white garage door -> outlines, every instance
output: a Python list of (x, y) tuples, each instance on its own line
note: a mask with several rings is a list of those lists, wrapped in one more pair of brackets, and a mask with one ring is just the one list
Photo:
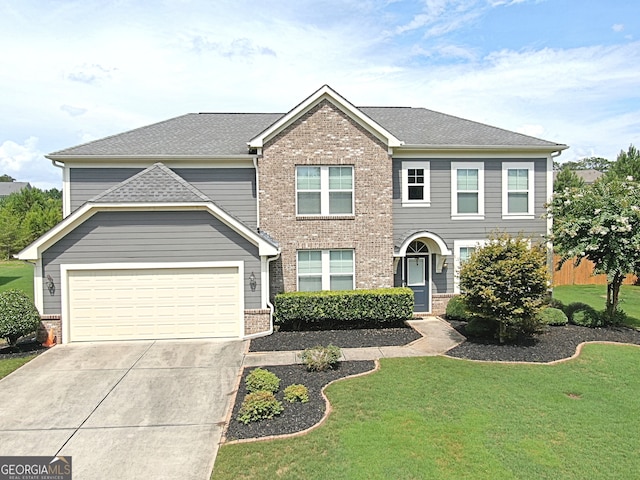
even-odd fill
[(241, 332), (241, 304), (238, 267), (213, 267), (205, 268), (126, 269), (90, 270), (68, 270), (68, 285), (69, 341), (156, 339), (219, 337), (238, 337)]

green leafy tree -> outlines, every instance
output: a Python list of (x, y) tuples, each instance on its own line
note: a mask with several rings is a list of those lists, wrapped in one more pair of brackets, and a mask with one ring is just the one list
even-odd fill
[(554, 220), (552, 240), (556, 251), (560, 256), (560, 268), (566, 261), (573, 260), (577, 266), (584, 258), (594, 263), (594, 272), (607, 274), (607, 295), (605, 316), (613, 323), (618, 309), (620, 287), (626, 275), (640, 271), (640, 183), (615, 178), (598, 180), (594, 183), (573, 191), (567, 190), (555, 194), (548, 211)]
[(507, 234), (495, 234), (490, 237), (490, 242), (475, 251), (460, 269), (460, 286), (464, 294), (467, 309), (478, 318), (498, 322), (498, 335), (501, 342), (514, 338), (520, 334), (529, 335), (539, 330), (541, 323), (539, 312), (543, 306), (549, 280), (547, 265), (546, 249), (539, 245), (530, 246), (528, 241), (520, 236), (512, 237)]
[(4, 175), (0, 175), (0, 182), (14, 182), (15, 180), (16, 179), (6, 174), (2, 174)]
[(640, 152), (634, 145), (630, 145), (627, 151), (621, 151), (617, 157), (616, 161), (612, 163), (610, 168), (607, 173), (607, 178), (617, 178), (621, 180), (627, 180), (629, 176), (635, 181), (640, 181)]
[(583, 187), (585, 183), (584, 180), (577, 175), (574, 170), (572, 170), (565, 166), (558, 173), (554, 182), (553, 188), (554, 192), (558, 192), (563, 191), (567, 188), (579, 188)]
[(563, 168), (567, 168), (571, 170), (588, 170), (593, 169), (602, 172), (606, 172), (611, 166), (612, 162), (606, 158), (593, 156), (595, 157), (588, 157), (575, 161), (570, 161), (562, 163), (554, 162), (554, 170), (560, 170)]

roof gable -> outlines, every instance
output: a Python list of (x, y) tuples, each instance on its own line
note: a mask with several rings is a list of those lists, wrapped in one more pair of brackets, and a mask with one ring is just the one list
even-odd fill
[(276, 135), (314, 107), (323, 101), (328, 101), (390, 147), (394, 147), (399, 146), (403, 143), (390, 132), (359, 109), (345, 99), (327, 85), (324, 85), (319, 89), (248, 142), (249, 148), (262, 148), (265, 142)]
[(209, 198), (162, 163), (155, 164), (93, 198), (88, 202), (99, 203), (138, 203), (161, 202), (181, 203), (186, 202), (210, 202)]

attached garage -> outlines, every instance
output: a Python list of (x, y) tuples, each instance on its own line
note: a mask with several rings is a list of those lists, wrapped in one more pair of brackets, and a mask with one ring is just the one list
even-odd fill
[(66, 292), (62, 292), (63, 302), (65, 338), (69, 341), (135, 340), (148, 339), (205, 338), (236, 338), (243, 335), (243, 303), (242, 266), (240, 262), (217, 263), (150, 266), (125, 264), (79, 265), (61, 265), (61, 272)]

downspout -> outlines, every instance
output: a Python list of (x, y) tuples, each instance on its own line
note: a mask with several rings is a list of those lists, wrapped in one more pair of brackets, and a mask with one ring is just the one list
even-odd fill
[(69, 215), (70, 211), (69, 212), (70, 206), (70, 197), (68, 197), (69, 193), (69, 183), (65, 178), (66, 170), (64, 164), (60, 164), (57, 160), (50, 159), (53, 166), (61, 169), (63, 178), (62, 179), (62, 190), (63, 212), (63, 218), (65, 218)]
[[(270, 301), (270, 296), (271, 295), (267, 294), (267, 300), (266, 302), (267, 306), (270, 310), (270, 326), (268, 331), (268, 335), (272, 335), (274, 328), (274, 310), (275, 310), (274, 306)], [(270, 263), (280, 258), (280, 251), (276, 256), (271, 258), (267, 259), (267, 289), (269, 289), (270, 281), (269, 277), (270, 267)]]
[[(550, 204), (553, 198), (553, 159), (561, 155), (561, 151), (551, 152), (549, 158), (549, 163), (547, 171), (547, 188), (548, 192), (547, 197), (547, 203)], [(548, 286), (548, 292), (552, 292), (554, 269), (555, 271), (553, 248), (553, 243), (548, 240), (547, 243), (547, 265), (551, 280)], [(549, 215), (547, 218), (547, 236), (552, 235), (553, 222), (553, 218)]]
[(258, 161), (258, 157), (257, 155), (253, 157), (253, 163), (255, 171), (255, 175), (256, 181), (255, 179), (256, 189), (256, 222), (258, 233), (260, 228), (260, 212), (259, 189), (259, 182)]

